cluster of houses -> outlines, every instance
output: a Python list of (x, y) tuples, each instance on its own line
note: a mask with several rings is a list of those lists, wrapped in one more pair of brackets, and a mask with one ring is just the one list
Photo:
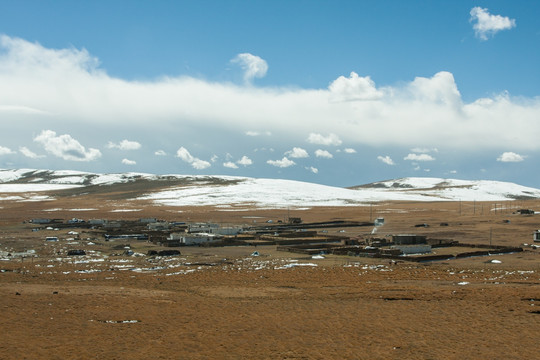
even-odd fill
[[(85, 228), (102, 231), (106, 241), (121, 240), (147, 240), (160, 245), (168, 247), (191, 245), (200, 245), (213, 243), (223, 241), (224, 237), (235, 237), (244, 230), (241, 227), (223, 226), (213, 223), (192, 223), (159, 221), (154, 218), (142, 218), (136, 221), (124, 221), (126, 220), (111, 221), (104, 219), (95, 219), (85, 220), (74, 218), (65, 222), (61, 219), (33, 219), (28, 222), (38, 226), (33, 230), (39, 230), (40, 226), (46, 229), (50, 229), (71, 228)], [(50, 241), (58, 240), (58, 237), (48, 236), (45, 240)]]
[[(154, 218), (142, 218), (138, 220), (120, 220), (110, 221), (102, 219), (83, 220), (74, 218), (65, 222), (60, 219), (32, 219), (29, 223), (46, 228), (87, 228), (103, 236), (106, 241), (124, 240), (137, 240), (148, 241), (163, 247), (243, 245), (277, 245), (278, 250), (309, 254), (328, 253), (339, 255), (349, 255), (392, 258), (410, 255), (427, 254), (425, 258), (409, 257), (411, 261), (429, 261), (447, 259), (450, 255), (429, 255), (433, 248), (450, 247), (477, 247), (473, 252), (467, 251), (464, 256), (482, 256), (487, 254), (523, 251), (519, 248), (499, 246), (486, 246), (462, 244), (450, 239), (428, 239), (425, 235), (401, 234), (375, 238), (376, 228), (384, 225), (384, 218), (378, 218), (373, 222), (333, 221), (318, 223), (303, 223), (300, 218), (293, 218), (287, 223), (269, 223), (255, 227), (225, 226), (215, 223), (195, 223), (159, 221)], [(345, 227), (375, 226), (374, 231), (361, 238), (341, 235)], [(534, 241), (540, 241), (540, 230), (534, 233)], [(330, 228), (336, 228), (334, 236), (327, 233)], [(46, 241), (58, 241), (56, 237), (48, 236)], [(463, 255), (451, 255), (458, 257)]]

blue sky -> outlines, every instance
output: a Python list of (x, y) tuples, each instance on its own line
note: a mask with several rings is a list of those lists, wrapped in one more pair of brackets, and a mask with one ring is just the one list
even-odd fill
[(540, 188), (536, 168), (540, 145), (535, 135), (540, 133), (540, 27), (538, 2), (480, 1), (1, 1), (0, 5), (0, 168), (68, 169), (101, 172), (137, 172), (191, 174), (215, 174), (292, 179), (339, 186), (350, 186), (385, 179), (418, 176), (509, 181)]

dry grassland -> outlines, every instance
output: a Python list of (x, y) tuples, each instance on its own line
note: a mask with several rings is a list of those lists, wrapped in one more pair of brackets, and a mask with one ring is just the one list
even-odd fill
[[(15, 251), (35, 249), (40, 257), (0, 261), (0, 330), (0, 358), (5, 359), (435, 359), (531, 359), (540, 357), (537, 338), (540, 330), (540, 251), (526, 246), (524, 252), (502, 256), (474, 258), (419, 264), (404, 262), (390, 264), (387, 260), (331, 256), (318, 261), (304, 255), (277, 252), (274, 246), (256, 247), (261, 256), (253, 257), (253, 247), (219, 248), (181, 248), (182, 257), (173, 259), (154, 259), (151, 263), (147, 257), (110, 256), (116, 243), (97, 239), (89, 246), (86, 241), (72, 246), (97, 251), (79, 261), (56, 252), (68, 246), (64, 240), (54, 244), (45, 244), (44, 237), (50, 234), (62, 235), (68, 230), (31, 232), (29, 225), (21, 222), (33, 218), (83, 218), (136, 219), (144, 217), (184, 221), (212, 221), (228, 224), (251, 224), (297, 216), (307, 221), (342, 219), (365, 221), (382, 215), (387, 221), (377, 234), (416, 233), (438, 238), (450, 238), (466, 243), (518, 246), (532, 241), (532, 231), (540, 227), (539, 215), (528, 216), (513, 214), (516, 208), (540, 209), (540, 201), (525, 201), (498, 203), (387, 203), (364, 207), (316, 208), (301, 211), (283, 210), (220, 211), (215, 208), (174, 208), (112, 198), (110, 194), (27, 203), (1, 202), (0, 250), (9, 247)], [(347, 228), (343, 234), (357, 237), (371, 232), (371, 228)], [(151, 245), (133, 241), (132, 249), (143, 253)], [(425, 228), (413, 227), (421, 223), (430, 224)], [(118, 209), (139, 211), (110, 212)], [(92, 234), (81, 232), (81, 238)], [(493, 258), (502, 263), (490, 263)]]

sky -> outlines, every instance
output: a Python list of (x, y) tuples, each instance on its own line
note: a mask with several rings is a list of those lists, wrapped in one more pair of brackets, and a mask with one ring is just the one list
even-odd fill
[(22, 168), (84, 171), (104, 173), (139, 172), (159, 174), (226, 175), (297, 180), (336, 186), (351, 186), (404, 177), (432, 177), (471, 180), (499, 180), (539, 188), (540, 116), (540, 1), (472, 1), (298, 0), (252, 1), (244, 0), (154, 1), (0, 0), (0, 169)]

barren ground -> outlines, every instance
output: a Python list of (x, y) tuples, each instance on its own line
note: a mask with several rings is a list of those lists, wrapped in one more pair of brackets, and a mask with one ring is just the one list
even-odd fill
[[(66, 239), (68, 230), (31, 232), (29, 225), (21, 222), (33, 218), (83, 218), (136, 219), (144, 217), (183, 221), (212, 221), (227, 224), (251, 224), (297, 216), (307, 221), (340, 219), (366, 221), (383, 215), (387, 223), (377, 231), (379, 236), (395, 233), (416, 233), (438, 238), (451, 238), (461, 242), (516, 246), (532, 242), (532, 232), (539, 227), (538, 215), (526, 216), (512, 213), (518, 208), (540, 209), (539, 201), (491, 203), (386, 203), (363, 207), (236, 211), (220, 211), (214, 208), (173, 208), (114, 198), (109, 195), (59, 198), (55, 201), (33, 202), (0, 202), (0, 249), (13, 252), (34, 249), (39, 257), (0, 261), (1, 327), (0, 359), (86, 359), (91, 358), (120, 359), (494, 359), (540, 358), (537, 337), (540, 332), (540, 251), (526, 246), (523, 253), (418, 264), (403, 262), (391, 265), (387, 260), (331, 256), (318, 260), (305, 255), (277, 252), (274, 246), (256, 247), (261, 256), (252, 256), (254, 247), (206, 248), (181, 248), (181, 258), (150, 260), (146, 257), (111, 256), (122, 243), (107, 242), (81, 230), (81, 242), (62, 240), (57, 243), (44, 243), (45, 236), (54, 235)], [(67, 248), (81, 248), (94, 253), (82, 259), (65, 257)], [(344, 234), (354, 236), (370, 233), (372, 228), (346, 228)], [(133, 241), (132, 250), (144, 253), (151, 247), (148, 243)], [(415, 228), (420, 223), (430, 224), (425, 228)]]

